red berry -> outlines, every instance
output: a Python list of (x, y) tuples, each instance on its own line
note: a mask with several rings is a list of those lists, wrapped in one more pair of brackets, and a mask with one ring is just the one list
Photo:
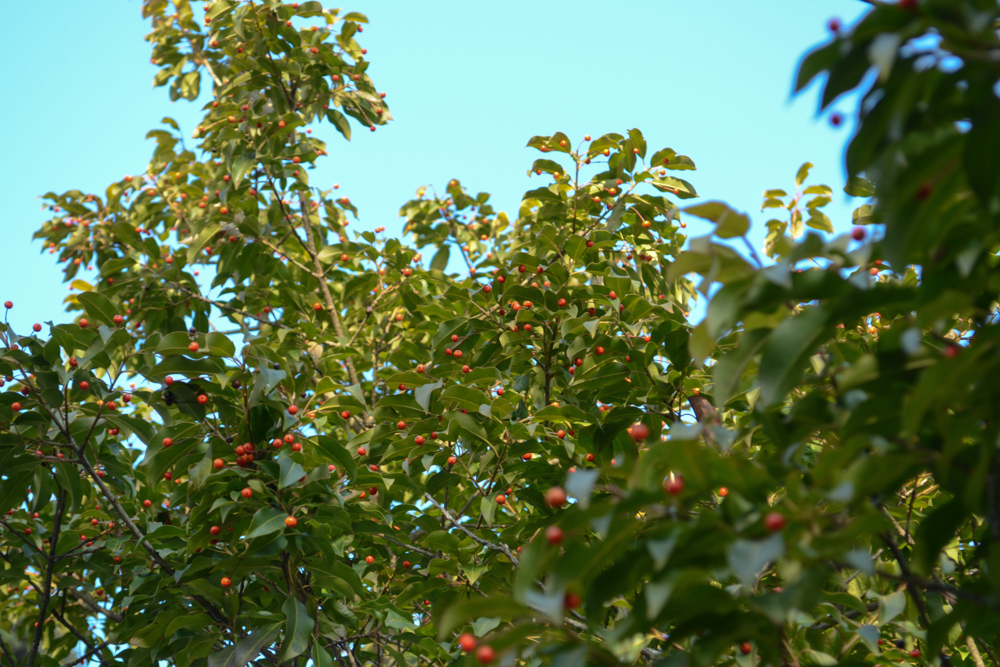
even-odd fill
[(220, 583), (223, 588), (229, 588), (232, 584), (232, 582), (230, 578), (226, 577), (222, 577)]
[(372, 564), (374, 561), (375, 560), (373, 556), (369, 555), (370, 556), (367, 556), (365, 560), (367, 564)]
[(241, 492), (242, 497), (245, 499), (249, 499), (252, 495), (252, 490), (249, 488), (244, 488)]
[(839, 18), (831, 18), (828, 22), (827, 26), (830, 31), (834, 33), (838, 33), (842, 27)]
[(852, 238), (857, 241), (861, 241), (865, 239), (866, 235), (866, 230), (862, 227), (855, 227), (852, 231)]
[(6, 309), (11, 309), (13, 306), (13, 302), (9, 300), (7, 301), (5, 301), (4, 305)]
[(214, 536), (218, 536), (221, 532), (221, 528), (217, 525), (213, 525), (210, 529), (210, 534)]
[(497, 504), (501, 505), (505, 505), (506, 503), (506, 497), (503, 495), (497, 495), (496, 500)]
[(493, 662), (495, 658), (495, 651), (490, 645), (482, 645), (476, 651), (476, 660), (483, 665), (487, 665)]
[(567, 610), (571, 610), (576, 608), (580, 606), (581, 601), (580, 596), (576, 594), (571, 592), (567, 592), (564, 596), (564, 608)]
[(725, 497), (727, 496), (729, 492), (727, 487), (720, 487), (718, 491), (719, 496), (721, 497)]
[(424, 444), (425, 440), (423, 436), (417, 435), (419, 436), (416, 436), (414, 441), (416, 445), (420, 445)]
[(546, 539), (550, 545), (559, 545), (563, 540), (564, 534), (560, 527), (553, 524), (546, 529)]
[(477, 642), (473, 635), (469, 633), (463, 633), (458, 639), (458, 643), (464, 653), (471, 653), (475, 649)]
[(173, 442), (172, 438), (167, 437), (165, 438), (164, 438), (162, 442), (162, 446), (166, 448), (170, 447), (173, 443)]
[(776, 532), (781, 530), (785, 527), (786, 521), (784, 516), (778, 512), (772, 512), (767, 514), (764, 520), (765, 526), (769, 532)]
[(224, 459), (218, 458), (214, 460), (213, 465), (214, 469), (219, 470), (221, 470), (224, 466), (225, 465), (223, 460)]
[(567, 502), (567, 496), (565, 491), (560, 487), (552, 487), (546, 491), (545, 496), (546, 503), (551, 507), (557, 509), (562, 507)]
[(752, 649), (750, 642), (743, 642), (740, 646), (740, 651), (744, 656), (750, 653)]
[(294, 527), (297, 525), (297, 521), (296, 517), (292, 516), (287, 516), (284, 522), (287, 527)]
[(682, 477), (678, 476), (674, 476), (664, 481), (663, 487), (670, 495), (679, 495), (684, 489), (684, 482)]
[(629, 431), (634, 441), (639, 442), (645, 441), (650, 436), (650, 430), (648, 426), (642, 423), (637, 423), (630, 428)]

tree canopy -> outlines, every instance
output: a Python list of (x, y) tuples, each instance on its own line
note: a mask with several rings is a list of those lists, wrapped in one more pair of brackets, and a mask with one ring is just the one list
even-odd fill
[[(634, 129), (573, 139), (560, 132), (530, 138), (538, 184), (509, 215), (454, 179), (401, 205), (402, 234), (350, 229), (357, 211), (348, 198), (308, 182), (314, 163), (337, 155), (306, 128), (329, 121), (347, 138), (393, 120), (384, 96), (367, 73), (363, 16), (308, 2), (211, 0), (196, 14), (187, 0), (144, 0), (156, 80), (175, 99), (195, 100), (204, 84), (213, 90), (190, 146), (170, 117), (148, 135), (157, 142), (146, 172), (110, 184), (104, 193), (48, 193), (50, 218), (34, 236), (63, 260), (75, 322), (19, 331), (0, 323), (0, 664), (11, 667), (94, 665), (206, 667), (494, 664), (513, 665), (896, 665), (999, 667), (1000, 551), (1000, 329), (997, 318), (1000, 299), (1000, 7), (991, 0), (878, 0), (854, 26), (840, 26), (799, 64), (796, 91), (822, 78), (821, 107), (858, 92), (857, 130), (847, 147), (848, 195), (864, 198), (849, 233), (837, 235), (823, 208), (836, 193), (809, 181), (806, 163), (785, 188), (764, 192), (767, 238), (763, 256), (747, 241), (751, 216), (696, 192), (695, 161)], [(684, 228), (693, 217), (713, 223), (711, 235), (688, 238)], [(87, 265), (100, 271), (93, 285), (76, 276)]]

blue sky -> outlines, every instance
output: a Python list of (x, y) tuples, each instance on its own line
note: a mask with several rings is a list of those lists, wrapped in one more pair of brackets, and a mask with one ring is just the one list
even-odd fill
[[(829, 184), (837, 194), (827, 211), (840, 233), (849, 229), (852, 203), (843, 192), (842, 152), (851, 132), (850, 101), (837, 105), (850, 120), (838, 129), (817, 114), (817, 87), (794, 99), (790, 94), (796, 65), (808, 48), (827, 38), (826, 20), (835, 16), (849, 24), (867, 7), (857, 0), (746, 0), (569, 1), (443, 2), (403, 0), (357, 0), (344, 8), (366, 13), (371, 23), (359, 37), (372, 63), (369, 72), (386, 97), (396, 121), (374, 133), (358, 130), (349, 144), (329, 125), (314, 131), (329, 142), (330, 155), (309, 178), (315, 186), (336, 183), (361, 211), (353, 231), (385, 226), (390, 234), (402, 231), (397, 209), (424, 183), (439, 188), (455, 176), (472, 191), (492, 191), (494, 207), (515, 214), (522, 193), (538, 185), (525, 174), (538, 152), (524, 148), (530, 136), (563, 131), (573, 140), (639, 127), (652, 148), (668, 146), (693, 158), (699, 168), (688, 177), (705, 198), (723, 200), (751, 215), (759, 242), (766, 215), (760, 212), (761, 191), (773, 187), (792, 188), (796, 169), (806, 160), (816, 164), (811, 182)], [(155, 89), (140, 1), (108, 2), (46, 1), (44, 33), (10, 21), (0, 23), (4, 102), (0, 110), (0, 196), (5, 203), (0, 218), (0, 299), (16, 302), (9, 318), (22, 333), (34, 322), (69, 320), (61, 302), (68, 293), (53, 258), (30, 236), (44, 219), (38, 195), (75, 188), (99, 192), (123, 175), (141, 173), (154, 147), (143, 137), (167, 115), (176, 119), (187, 137), (197, 123), (199, 103), (170, 102), (165, 88)], [(688, 230), (701, 234), (709, 229), (694, 222)]]

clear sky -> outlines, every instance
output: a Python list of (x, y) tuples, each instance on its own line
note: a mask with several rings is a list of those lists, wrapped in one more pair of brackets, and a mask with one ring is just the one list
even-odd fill
[[(828, 37), (826, 21), (835, 15), (848, 24), (861, 15), (867, 5), (857, 0), (622, 0), (614, 3), (585, 0), (484, 1), (358, 0), (343, 7), (366, 13), (371, 23), (359, 37), (372, 63), (369, 72), (389, 103), (395, 121), (373, 133), (358, 130), (349, 144), (329, 125), (316, 130), (331, 150), (309, 181), (325, 188), (336, 181), (361, 211), (354, 230), (385, 226), (391, 234), (402, 231), (397, 209), (424, 183), (442, 188), (454, 176), (472, 191), (492, 191), (494, 207), (515, 214), (522, 192), (538, 185), (525, 174), (538, 152), (524, 148), (530, 136), (563, 131), (573, 140), (639, 127), (652, 149), (668, 146), (693, 158), (699, 169), (687, 176), (704, 198), (721, 199), (752, 215), (758, 239), (767, 216), (759, 210), (764, 188), (792, 188), (796, 169), (806, 160), (816, 164), (811, 182), (829, 184), (837, 194), (827, 211), (840, 233), (849, 229), (852, 204), (843, 192), (843, 150), (850, 135), (852, 103), (839, 103), (849, 122), (837, 129), (817, 113), (817, 86), (794, 98), (790, 95), (796, 65), (807, 49)], [(170, 102), (165, 88), (155, 89), (140, 0), (116, 1), (46, 0), (43, 32), (14, 20), (0, 22), (3, 103), (0, 107), (0, 300), (14, 300), (11, 320), (22, 333), (34, 322), (69, 320), (61, 302), (68, 293), (53, 258), (30, 238), (44, 219), (38, 195), (75, 188), (101, 193), (110, 182), (143, 171), (154, 146), (143, 137), (167, 115), (175, 118), (188, 138), (197, 122), (199, 103)], [(696, 223), (688, 231), (709, 231)]]

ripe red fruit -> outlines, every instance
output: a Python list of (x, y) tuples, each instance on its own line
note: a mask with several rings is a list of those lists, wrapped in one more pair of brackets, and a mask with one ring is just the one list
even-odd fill
[(365, 456), (367, 452), (366, 448), (362, 446), (357, 449), (357, 453), (361, 456)]
[(960, 354), (961, 350), (960, 346), (953, 344), (948, 344), (944, 349), (943, 353), (946, 358), (952, 359), (956, 357)]
[(861, 241), (865, 239), (866, 235), (866, 231), (861, 227), (855, 227), (852, 231), (852, 238), (857, 241)]
[(496, 500), (497, 504), (501, 505), (505, 505), (506, 503), (506, 498), (503, 494), (496, 496)]
[(835, 111), (830, 117), (830, 123), (835, 127), (839, 127), (843, 123), (844, 119), (843, 115)]
[(522, 459), (525, 461), (529, 461), (533, 458), (533, 454), (529, 452), (522, 455)]
[(115, 315), (113, 318), (113, 323), (121, 325), (124, 321), (124, 319), (122, 315)]
[(562, 507), (567, 502), (567, 496), (565, 490), (560, 487), (552, 487), (546, 491), (545, 496), (546, 503), (551, 507), (557, 509)]
[(218, 525), (213, 525), (210, 529), (210, 531), (209, 531), (211, 535), (216, 536), (220, 534), (221, 533), (221, 529)]
[(495, 658), (495, 651), (490, 645), (481, 645), (476, 651), (476, 660), (483, 665), (487, 665), (493, 662)]
[(168, 471), (164, 473), (164, 479), (166, 479), (168, 481), (172, 480), (172, 473)]
[(202, 394), (197, 397), (197, 400), (199, 404), (203, 405), (207, 403), (208, 402), (208, 398), (206, 395)]
[(241, 492), (242, 497), (245, 499), (249, 499), (252, 495), (252, 490), (249, 488), (244, 488)]
[(397, 429), (402, 430), (406, 428), (406, 423), (403, 421), (399, 421), (397, 424)]
[(914, 658), (919, 658), (922, 654), (920, 650), (916, 648), (913, 648), (909, 653), (910, 656)]
[(764, 518), (764, 524), (768, 531), (775, 532), (782, 530), (785, 526), (786, 522), (785, 518), (780, 512), (771, 512)]
[(298, 411), (298, 407), (293, 405), (288, 408), (288, 410), (289, 414), (294, 415), (296, 415)]
[(87, 327), (89, 323), (87, 319), (82, 317), (79, 321), (79, 325), (82, 329)]
[(403, 561), (402, 563), (402, 567), (405, 569), (407, 569), (411, 567), (411, 563), (408, 561)]
[(561, 439), (564, 439), (566, 435), (566, 432), (561, 429), (556, 432), (557, 437)]
[(346, 420), (350, 418), (351, 414), (349, 410), (344, 410), (341, 414), (342, 419)]
[(81, 381), (79, 384), (79, 388), (84, 391), (88, 390), (89, 388), (89, 383), (86, 381)]
[(5, 301), (4, 305), (6, 309), (11, 309), (13, 306), (13, 302), (9, 300), (7, 301)]
[(223, 588), (229, 588), (232, 584), (232, 582), (230, 578), (226, 577), (222, 577), (220, 583)]
[(469, 653), (475, 649), (477, 642), (473, 635), (469, 633), (463, 633), (458, 639), (458, 643), (464, 653)]
[(564, 608), (567, 610), (571, 610), (576, 608), (580, 606), (581, 601), (580, 596), (576, 594), (571, 592), (567, 592), (564, 596)]
[(682, 477), (678, 476), (674, 476), (665, 480), (663, 485), (665, 490), (672, 495), (679, 495), (684, 489), (684, 482)]
[(726, 497), (728, 494), (728, 488), (726, 487), (720, 487), (718, 491), (719, 496), (722, 497)]
[(453, 456), (449, 456), (447, 460), (448, 465), (455, 465), (457, 462), (457, 458)]
[(13, 402), (11, 406), (12, 410), (16, 412), (21, 410), (22, 406), (19, 402)]
[(370, 556), (367, 556), (365, 560), (367, 564), (372, 564), (374, 561), (375, 560), (373, 556), (369, 555)]
[(151, 500), (147, 499), (142, 502), (143, 506), (147, 508), (151, 507), (152, 503)]
[(752, 649), (750, 642), (743, 642), (740, 646), (740, 651), (744, 656), (750, 653)]
[(188, 347), (188, 349), (192, 352), (196, 352), (198, 351), (200, 346), (197, 342), (191, 342)]
[(284, 522), (287, 527), (294, 527), (297, 525), (297, 521), (296, 517), (292, 516), (287, 516)]
[(831, 18), (828, 22), (827, 26), (830, 31), (834, 33), (838, 33), (842, 27), (839, 18)]
[(420, 445), (424, 444), (425, 440), (423, 436), (417, 435), (419, 436), (416, 436), (414, 441), (416, 445)]
[(224, 459), (218, 458), (214, 460), (213, 465), (214, 469), (219, 470), (221, 470), (224, 466), (225, 465), (223, 460)]
[(643, 423), (637, 423), (629, 429), (630, 434), (634, 441), (639, 442), (645, 441), (650, 436), (650, 430), (648, 426)]
[(559, 545), (563, 540), (564, 534), (560, 527), (555, 525), (551, 525), (546, 530), (546, 539), (550, 545)]
[(171, 386), (172, 385), (174, 381), (172, 377), (166, 377), (164, 381), (164, 382), (167, 386)]
[(33, 331), (38, 332), (40, 332), (42, 328), (40, 324), (36, 323), (32, 326)]

